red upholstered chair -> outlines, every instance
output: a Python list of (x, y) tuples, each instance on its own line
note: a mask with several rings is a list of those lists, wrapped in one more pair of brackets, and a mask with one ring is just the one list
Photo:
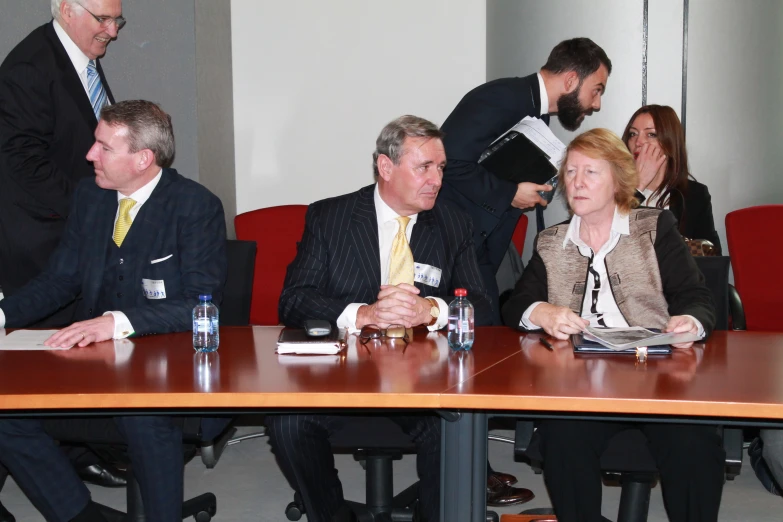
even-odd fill
[(738, 210), (728, 213), (725, 220), (728, 247), (734, 274), (735, 285), (742, 302), (747, 330), (783, 331), (783, 320), (780, 315), (783, 308), (783, 275), (779, 264), (783, 258), (783, 245), (778, 234), (783, 227), (783, 204), (758, 206)]
[(522, 214), (516, 226), (512, 236), (512, 241), (515, 246), (519, 255), (521, 256), (523, 251), (524, 247), (528, 224), (528, 218), (526, 214)]
[(237, 239), (253, 241), (257, 242), (257, 247), (250, 313), (250, 323), (257, 325), (278, 325), (279, 321), (277, 310), (279, 297), (282, 290), (287, 267), (293, 260), (296, 254), (297, 244), (303, 235), (307, 205), (284, 205), (255, 210), (238, 215), (234, 220)]

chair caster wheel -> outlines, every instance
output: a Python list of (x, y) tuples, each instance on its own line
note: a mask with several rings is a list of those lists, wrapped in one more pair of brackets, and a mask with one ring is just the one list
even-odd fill
[(193, 517), (196, 522), (210, 522), (212, 519), (212, 514), (206, 511), (202, 511), (198, 513)]
[(293, 521), (297, 521), (301, 519), (303, 513), (299, 506), (295, 502), (291, 502), (286, 506), (285, 514), (288, 520)]
[(497, 513), (493, 511), (487, 511), (486, 514), (486, 522), (499, 522), (499, 517)]

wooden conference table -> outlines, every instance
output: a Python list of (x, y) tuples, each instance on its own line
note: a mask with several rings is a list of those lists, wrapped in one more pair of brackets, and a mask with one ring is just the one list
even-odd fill
[(221, 349), (215, 354), (194, 354), (189, 333), (153, 336), (99, 344), (71, 351), (0, 352), (0, 414), (116, 411), (290, 411), (294, 409), (436, 409), (444, 416), (443, 519), (451, 521), (484, 520), (487, 415), (513, 412), (530, 418), (570, 415), (672, 420), (680, 417), (699, 418), (711, 423), (718, 419), (783, 427), (783, 333), (715, 332), (707, 344), (663, 358), (651, 358), (640, 367), (631, 356), (574, 356), (567, 342), (556, 342), (552, 353), (539, 343), (537, 334), (524, 335), (505, 327), (478, 328), (472, 352), (451, 353), (443, 333), (416, 332), (413, 342), (389, 341), (360, 345), (353, 336), (345, 353), (337, 356), (278, 356), (273, 352), (280, 327), (221, 328)]

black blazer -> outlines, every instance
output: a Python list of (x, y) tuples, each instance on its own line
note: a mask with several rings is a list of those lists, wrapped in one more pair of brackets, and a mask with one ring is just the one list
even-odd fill
[[(88, 97), (75, 69), (50, 22), (34, 30), (8, 54), (0, 67), (0, 286), (8, 293), (12, 293), (45, 268), (47, 261), (63, 234), (73, 192), (80, 180), (94, 175), (93, 166), (84, 158), (94, 141), (93, 135), (97, 122)], [(111, 104), (114, 99), (99, 62), (97, 68)]]
[[(484, 263), (482, 250), (486, 250), (488, 260), (496, 271), (508, 247), (521, 211), (511, 206), (517, 188), (516, 184), (499, 178), (477, 163), (481, 153), (496, 139), (526, 116), (541, 117), (541, 110), (539, 85), (536, 73), (522, 78), (505, 78), (492, 81), (475, 88), (466, 94), (442, 125), (447, 161), (442, 187), (439, 197), (452, 202), (472, 218), (474, 230), (474, 242), (479, 252), (480, 261)], [(548, 124), (548, 114), (541, 118)]]
[[(374, 201), (374, 184), (356, 192), (310, 204), (307, 212), (305, 229), (294, 260), (288, 267), (278, 307), (279, 316), (286, 326), (301, 327), (306, 319), (324, 319), (334, 324), (349, 303), (374, 303), (380, 290), (381, 278), (378, 227)], [(442, 270), (441, 284), (437, 287), (416, 283), (422, 297), (439, 297), (449, 303), (456, 288), (467, 288), (468, 298), (474, 305), (476, 325), (492, 324), (492, 309), (479, 273), (473, 246), (470, 225), (467, 217), (438, 201), (432, 210), (419, 213), (410, 241), (411, 248), (415, 262), (428, 264)]]
[[(174, 169), (164, 169), (160, 181), (134, 220), (124, 242), (135, 246), (124, 257), (128, 277), (133, 283), (133, 306), (122, 310), (131, 322), (137, 335), (185, 331), (192, 327), (192, 309), (198, 302), (198, 294), (212, 294), (215, 302), (220, 302), (227, 271), (225, 218), (220, 200), (201, 185), (180, 175)], [(103, 289), (107, 254), (118, 206), (117, 191), (100, 189), (92, 180), (83, 180), (73, 196), (73, 210), (67, 221), (66, 231), (46, 270), (14, 295), (0, 302), (8, 327), (23, 327), (69, 302), (81, 293), (74, 320), (85, 320), (104, 314), (97, 306)], [(142, 290), (142, 278), (164, 281), (167, 298), (148, 300)]]
[(679, 191), (673, 191), (670, 200), (669, 208), (678, 220), (681, 235), (690, 239), (705, 239), (711, 241), (717, 248), (720, 254), (721, 245), (719, 236), (715, 228), (710, 194), (706, 185), (700, 183), (694, 180), (689, 179), (685, 195)]

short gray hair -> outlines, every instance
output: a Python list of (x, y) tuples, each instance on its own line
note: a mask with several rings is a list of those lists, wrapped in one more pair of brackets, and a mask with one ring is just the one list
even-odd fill
[(404, 153), (403, 145), (406, 138), (433, 138), (442, 139), (443, 133), (435, 124), (425, 119), (411, 115), (404, 115), (390, 122), (383, 128), (376, 141), (376, 149), (373, 154), (373, 171), (376, 177), (379, 175), (377, 164), (378, 157), (383, 154), (389, 157), (395, 165), (399, 165), (400, 159)]
[(60, 14), (60, 8), (62, 3), (64, 2), (67, 4), (72, 4), (76, 3), (75, 0), (51, 0), (51, 12), (52, 16), (55, 20), (59, 20)]
[(155, 155), (156, 164), (165, 169), (172, 165), (175, 153), (175, 142), (171, 118), (159, 105), (153, 102), (142, 100), (128, 100), (105, 106), (100, 112), (100, 119), (109, 125), (114, 126), (122, 125), (128, 129), (128, 140), (129, 152), (134, 153), (144, 149), (150, 149)]

